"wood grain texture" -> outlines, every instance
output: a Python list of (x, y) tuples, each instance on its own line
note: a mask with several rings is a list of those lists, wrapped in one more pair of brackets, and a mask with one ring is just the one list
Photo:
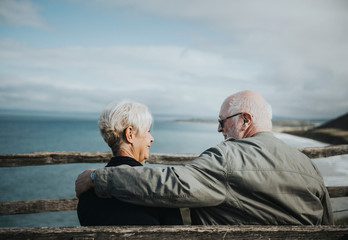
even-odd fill
[(208, 239), (286, 239), (348, 239), (348, 226), (263, 226), (256, 225), (252, 226), (135, 226), (113, 227), (69, 227), (47, 228), (0, 228), (0, 239), (14, 240), (15, 239), (50, 239), (54, 240), (71, 239), (93, 239), (97, 240), (112, 239), (143, 239), (147, 240), (166, 239), (186, 240), (191, 239), (203, 240)]
[[(26, 166), (39, 165), (58, 164), (81, 163), (107, 163), (113, 155), (109, 152), (34, 152), (36, 153), (14, 154), (4, 154), (0, 155), (0, 167), (9, 167)], [(162, 164), (175, 165), (184, 164), (198, 157), (198, 154), (166, 154), (152, 153), (146, 162), (154, 164)], [(348, 145), (337, 145), (333, 146), (304, 148), (298, 149), (310, 158), (320, 158), (348, 154)]]

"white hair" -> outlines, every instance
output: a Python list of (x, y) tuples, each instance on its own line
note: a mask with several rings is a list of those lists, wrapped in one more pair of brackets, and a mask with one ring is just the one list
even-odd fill
[(246, 112), (252, 115), (253, 120), (253, 124), (256, 129), (263, 129), (265, 128), (272, 129), (272, 110), (271, 105), (264, 100), (260, 95), (251, 95), (245, 96), (245, 91), (233, 95), (232, 101), (229, 102), (229, 108), (228, 110), (230, 114), (234, 114), (240, 112)]
[(127, 127), (131, 126), (133, 129), (135, 134), (145, 131), (147, 127), (151, 126), (153, 119), (151, 114), (146, 106), (140, 103), (129, 101), (123, 101), (119, 102), (114, 102), (108, 105), (101, 113), (98, 121), (98, 125), (101, 135), (106, 143), (108, 144), (112, 151), (115, 156), (120, 148), (120, 147), (124, 140), (124, 132)]

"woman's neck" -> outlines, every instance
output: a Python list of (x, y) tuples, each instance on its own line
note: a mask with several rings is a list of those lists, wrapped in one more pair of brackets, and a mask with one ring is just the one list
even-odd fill
[(138, 161), (139, 163), (139, 161), (135, 156), (133, 151), (129, 148), (121, 147), (119, 151), (118, 151), (116, 156), (121, 156), (130, 157)]

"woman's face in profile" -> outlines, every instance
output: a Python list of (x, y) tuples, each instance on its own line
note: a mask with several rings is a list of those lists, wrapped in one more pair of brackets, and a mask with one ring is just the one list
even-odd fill
[(150, 149), (151, 144), (154, 140), (150, 132), (150, 125), (149, 127), (144, 130), (146, 131), (140, 132), (135, 136), (134, 143), (134, 148), (135, 156), (137, 161), (141, 162), (145, 159), (148, 159), (149, 157)]

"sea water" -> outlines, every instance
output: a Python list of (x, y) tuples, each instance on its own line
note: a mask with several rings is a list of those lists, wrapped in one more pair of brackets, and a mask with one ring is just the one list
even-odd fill
[[(13, 115), (0, 115), (0, 154), (29, 153), (29, 152), (50, 151), (95, 152), (110, 151), (98, 132), (96, 117), (76, 117)], [(93, 164), (77, 163), (71, 164), (0, 168), (0, 201), (12, 201), (46, 199), (75, 198), (74, 182), (78, 174), (86, 169), (102, 167), (106, 164)], [(151, 132), (155, 140), (151, 146), (151, 153), (199, 153), (223, 140), (222, 135), (217, 132), (217, 124), (198, 122), (177, 121), (175, 117), (155, 117), (155, 121), (152, 127)], [(79, 226), (76, 211), (67, 211), (65, 212), (56, 212), (16, 215), (0, 216), (0, 227), (32, 227), (55, 226)], [(313, 160), (323, 173), (325, 182), (327, 186), (348, 185), (348, 168), (347, 163), (348, 155)], [(281, 139), (294, 148), (304, 147), (324, 146), (328, 144), (280, 133), (274, 133), (276, 137)], [(345, 209), (346, 205), (340, 203), (335, 205), (336, 210)]]

